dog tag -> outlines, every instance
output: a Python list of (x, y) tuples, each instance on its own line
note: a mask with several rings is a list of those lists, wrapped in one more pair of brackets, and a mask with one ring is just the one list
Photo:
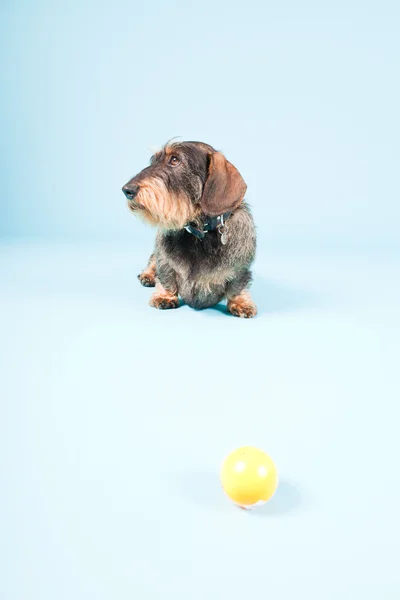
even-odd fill
[(225, 225), (221, 233), (221, 243), (225, 246), (228, 240), (227, 233), (227, 229)]

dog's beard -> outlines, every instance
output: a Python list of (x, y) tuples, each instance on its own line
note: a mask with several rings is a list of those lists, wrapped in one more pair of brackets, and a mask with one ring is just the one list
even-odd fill
[(164, 182), (158, 178), (152, 178), (140, 182), (140, 189), (137, 196), (137, 202), (144, 208), (136, 212), (140, 217), (152, 225), (158, 226), (167, 229), (182, 229), (187, 223), (193, 219), (195, 212), (194, 207), (190, 199), (186, 195), (182, 194), (171, 193), (167, 188)]

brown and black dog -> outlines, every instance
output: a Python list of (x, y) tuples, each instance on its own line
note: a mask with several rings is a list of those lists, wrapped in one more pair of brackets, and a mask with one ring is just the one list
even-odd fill
[(150, 303), (155, 308), (166, 309), (179, 307), (179, 295), (185, 303), (195, 309), (202, 309), (215, 305), (226, 297), (229, 313), (246, 318), (255, 317), (257, 309), (248, 291), (251, 280), (250, 268), (255, 256), (256, 238), (254, 222), (248, 205), (243, 201), (247, 186), (239, 172), (222, 154), (207, 144), (199, 142), (170, 142), (160, 151), (153, 155), (149, 165), (129, 181), (122, 189), (133, 212), (158, 228), (154, 251), (149, 260), (147, 268), (138, 276), (143, 286), (156, 287)]

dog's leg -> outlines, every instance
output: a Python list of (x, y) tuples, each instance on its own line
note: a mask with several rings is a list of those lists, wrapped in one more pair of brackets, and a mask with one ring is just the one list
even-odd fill
[(249, 292), (245, 290), (238, 295), (228, 299), (228, 310), (232, 315), (243, 318), (251, 318), (257, 315), (257, 308), (251, 297)]
[(138, 278), (141, 284), (146, 287), (155, 287), (156, 283), (156, 263), (155, 254), (152, 254), (149, 259), (147, 267), (143, 270), (141, 274), (138, 275)]
[(251, 281), (251, 271), (247, 271), (243, 273), (236, 279), (229, 283), (226, 291), (226, 295), (228, 300), (227, 308), (232, 315), (243, 318), (251, 318), (256, 316), (257, 312), (257, 306), (253, 301), (247, 287)]
[(161, 268), (156, 279), (156, 288), (150, 300), (150, 305), (158, 309), (170, 309), (177, 308), (179, 304), (176, 281), (176, 277), (175, 273), (172, 269), (163, 267), (165, 268)]

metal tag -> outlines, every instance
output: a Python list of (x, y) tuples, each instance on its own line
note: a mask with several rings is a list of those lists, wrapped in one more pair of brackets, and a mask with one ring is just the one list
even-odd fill
[(221, 222), (219, 226), (217, 228), (219, 233), (221, 237), (221, 242), (224, 246), (227, 243), (228, 239), (227, 235), (228, 231), (228, 227), (224, 224), (223, 220), (223, 216), (221, 216)]

